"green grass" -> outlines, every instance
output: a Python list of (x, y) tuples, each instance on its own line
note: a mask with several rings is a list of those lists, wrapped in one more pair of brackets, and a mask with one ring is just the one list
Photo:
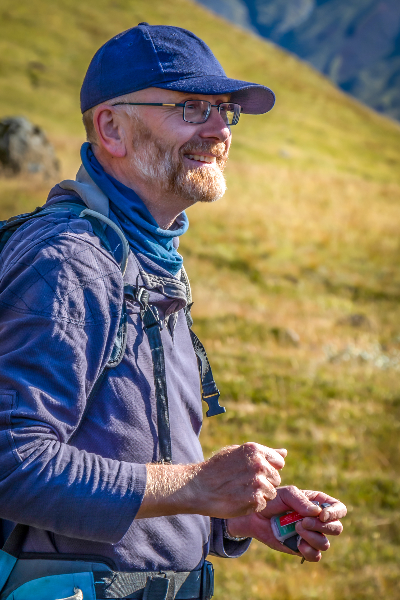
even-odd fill
[[(193, 207), (189, 212), (191, 228), (180, 244), (193, 286), (195, 329), (207, 348), (228, 414), (206, 421), (201, 437), (207, 456), (222, 445), (253, 440), (289, 451), (282, 483), (328, 491), (349, 505), (344, 532), (318, 566), (304, 563), (256, 544), (239, 561), (214, 560), (217, 567), (216, 599), (222, 600), (303, 600), (323, 597), (327, 600), (398, 598), (399, 508), (400, 483), (398, 442), (400, 433), (400, 276), (398, 267), (400, 251), (400, 126), (370, 111), (336, 89), (321, 75), (276, 47), (227, 24), (186, 0), (155, 1), (101, 0), (95, 2), (67, 0), (57, 4), (48, 0), (0, 0), (0, 115), (23, 114), (45, 128), (59, 155), (63, 177), (72, 177), (79, 166), (79, 147), (83, 139), (78, 100), (79, 88), (88, 62), (99, 45), (116, 33), (140, 21), (180, 25), (192, 30), (209, 43), (231, 76), (266, 83), (277, 93), (277, 107), (266, 117), (243, 116), (234, 134), (226, 197), (214, 205)], [(0, 219), (43, 203), (50, 183), (0, 180)], [(346, 320), (351, 314), (364, 314), (366, 325), (355, 329)], [(294, 346), (282, 333), (289, 327), (299, 335), (300, 343)]]

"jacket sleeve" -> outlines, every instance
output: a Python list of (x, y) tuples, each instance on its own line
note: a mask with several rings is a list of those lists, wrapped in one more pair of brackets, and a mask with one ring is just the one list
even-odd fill
[(211, 518), (210, 548), (209, 553), (212, 555), (224, 558), (236, 558), (242, 556), (247, 550), (251, 544), (252, 538), (248, 538), (242, 541), (235, 541), (224, 538), (223, 534), (222, 519), (215, 518)]
[[(68, 441), (78, 426), (85, 407), (87, 396), (108, 358), (118, 326), (122, 294), (122, 276), (117, 265), (89, 231), (69, 230), (43, 233), (36, 222), (13, 236), (2, 255), (0, 294), (0, 517), (71, 537), (116, 544), (121, 539), (131, 524), (141, 503), (146, 485), (146, 466), (104, 458), (69, 445)], [(87, 222), (76, 227), (88, 228)]]

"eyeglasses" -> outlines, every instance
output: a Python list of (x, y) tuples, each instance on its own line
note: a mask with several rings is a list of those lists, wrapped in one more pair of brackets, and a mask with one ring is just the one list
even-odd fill
[(213, 105), (209, 102), (204, 100), (189, 100), (182, 103), (141, 103), (119, 102), (112, 105), (114, 106), (123, 105), (146, 106), (183, 107), (183, 121), (194, 124), (201, 124), (207, 121), (211, 113), (211, 108), (216, 108), (224, 121), (227, 125), (236, 125), (239, 120), (241, 112), (241, 107), (239, 104), (224, 102), (217, 105)]

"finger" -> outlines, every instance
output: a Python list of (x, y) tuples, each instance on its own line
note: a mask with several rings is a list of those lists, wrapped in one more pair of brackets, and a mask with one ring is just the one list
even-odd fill
[(277, 469), (282, 469), (285, 464), (284, 456), (276, 450), (262, 445), (256, 444), (257, 448), (271, 465)]
[(285, 464), (284, 457), (275, 450), (259, 444), (252, 442), (247, 442), (241, 447), (241, 451), (244, 452), (247, 457), (248, 462), (251, 464), (257, 464), (257, 462), (261, 460), (265, 460), (276, 469), (281, 469)]
[(303, 516), (316, 516), (320, 514), (321, 508), (311, 502), (304, 492), (295, 486), (286, 486), (278, 488), (280, 497), (287, 507), (288, 509), (292, 509), (298, 512)]
[(320, 533), (315, 531), (311, 531), (307, 530), (303, 527), (301, 522), (296, 524), (296, 531), (301, 537), (304, 540), (313, 548), (319, 551), (326, 551), (330, 548), (330, 543), (326, 536)]
[(266, 464), (264, 474), (265, 478), (276, 488), (277, 487), (281, 484), (281, 478), (279, 472), (268, 464), (267, 462)]
[(319, 516), (320, 520), (324, 522), (337, 520), (342, 518), (346, 516), (347, 512), (347, 507), (341, 502), (337, 499), (329, 495), (322, 492), (309, 490), (303, 490), (304, 494), (311, 500), (317, 500), (320, 504), (325, 503), (331, 504), (331, 506), (323, 509)]
[(320, 491), (310, 490), (302, 490), (305, 495), (311, 500), (316, 500), (320, 502), (321, 503), (328, 503), (333, 504), (339, 502), (339, 500), (325, 493)]
[[(244, 444), (243, 449), (247, 456), (247, 464), (248, 462), (247, 473), (250, 475), (252, 471), (254, 479), (253, 482), (256, 486), (261, 482), (267, 479), (276, 487), (280, 485), (281, 479), (278, 471), (271, 463), (266, 456), (266, 450), (272, 453), (275, 451), (253, 443)], [(278, 454), (280, 461), (285, 460)]]
[(319, 518), (306, 517), (302, 521), (302, 527), (307, 530), (312, 531), (317, 531), (325, 535), (331, 535), (336, 536), (341, 534), (343, 530), (343, 525), (339, 520), (327, 522), (327, 523), (322, 522)]
[(286, 457), (288, 453), (288, 451), (286, 449), (282, 448), (278, 449), (276, 449), (274, 450), (284, 458), (286, 458)]
[(299, 545), (299, 550), (300, 552), (303, 556), (306, 561), (311, 562), (318, 562), (321, 560), (322, 556), (320, 551), (315, 549), (311, 546), (303, 539), (302, 539)]
[(261, 512), (261, 510), (264, 510), (267, 502), (273, 500), (276, 496), (277, 495), (276, 486), (275, 486), (267, 480), (264, 488), (262, 492), (262, 494), (265, 500), (265, 504), (264, 504), (263, 508), (256, 512)]
[(244, 514), (248, 515), (252, 513), (261, 513), (266, 507), (268, 502), (274, 499), (276, 495), (276, 488), (269, 481), (265, 480), (265, 482), (261, 485), (257, 486), (257, 491), (254, 493), (245, 513)]
[(346, 516), (347, 512), (347, 508), (342, 502), (336, 501), (332, 506), (325, 508), (318, 517), (322, 522), (335, 521), (342, 518)]

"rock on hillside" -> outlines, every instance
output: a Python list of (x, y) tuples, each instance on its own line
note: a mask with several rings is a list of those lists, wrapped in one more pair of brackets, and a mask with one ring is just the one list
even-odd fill
[(340, 87), (375, 109), (393, 118), (400, 120), (400, 0), (284, 0), (198, 0), (202, 4), (235, 23), (252, 30), (293, 52), (327, 75)]
[(59, 164), (52, 147), (41, 128), (32, 124), (25, 117), (8, 117), (0, 120), (0, 174), (5, 176), (26, 175), (33, 175), (37, 174), (45, 180), (53, 178), (58, 175), (59, 168)]

